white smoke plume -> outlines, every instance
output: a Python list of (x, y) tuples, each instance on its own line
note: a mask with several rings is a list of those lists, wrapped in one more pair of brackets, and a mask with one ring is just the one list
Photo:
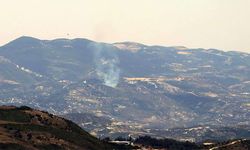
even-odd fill
[(120, 70), (118, 66), (119, 64), (119, 59), (116, 53), (111, 47), (104, 44), (98, 43), (96, 44), (94, 44), (94, 53), (95, 61), (97, 76), (103, 81), (106, 86), (109, 86), (115, 88), (119, 82), (120, 74)]

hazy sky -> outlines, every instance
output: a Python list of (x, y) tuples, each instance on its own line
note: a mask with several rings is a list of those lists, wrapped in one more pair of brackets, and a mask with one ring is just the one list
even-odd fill
[(0, 46), (20, 36), (25, 35), (31, 36), (43, 39), (52, 39), (60, 37), (71, 38), (81, 37), (104, 42), (133, 41), (144, 43), (149, 45), (154, 44), (170, 46), (182, 45), (192, 48), (216, 48), (226, 50), (237, 50), (250, 52), (250, 0), (0, 0)]

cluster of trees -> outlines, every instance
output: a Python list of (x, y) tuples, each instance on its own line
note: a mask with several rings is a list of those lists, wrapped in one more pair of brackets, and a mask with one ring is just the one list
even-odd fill
[(151, 147), (157, 149), (163, 149), (180, 150), (190, 150), (190, 149), (194, 150), (199, 149), (199, 145), (198, 147), (195, 143), (187, 142), (189, 141), (183, 142), (178, 141), (171, 139), (159, 139), (153, 138), (149, 136), (142, 136), (137, 138), (136, 138), (133, 143), (139, 145), (141, 145), (145, 147)]
[[(145, 147), (157, 149), (163, 149), (180, 150), (188, 150), (193, 149), (191, 150), (196, 150), (200, 149), (200, 147), (194, 143), (188, 142), (189, 141), (185, 142), (178, 141), (171, 139), (159, 139), (148, 136), (141, 136), (139, 137), (134, 139), (130, 137), (126, 138), (122, 137), (118, 137), (113, 140), (116, 141), (129, 141), (129, 143), (135, 145), (139, 145), (143, 147)], [(107, 142), (112, 141), (109, 137), (105, 138), (103, 140)]]
[[(181, 150), (193, 150), (210, 149), (210, 148), (218, 146), (218, 147), (222, 147), (226, 150), (231, 150), (239, 148), (243, 148), (250, 149), (250, 140), (238, 140), (218, 141), (214, 141), (208, 140), (203, 142), (205, 142), (214, 143), (210, 145), (203, 145), (203, 143), (200, 143), (198, 144), (186, 141), (187, 142), (177, 141), (173, 139), (161, 139), (155, 138), (148, 136), (138, 136), (140, 137), (133, 139), (135, 138), (128, 137), (126, 138), (122, 137), (118, 137), (113, 140), (114, 143), (115, 140), (118, 144), (119, 142), (116, 141), (124, 141), (122, 142), (121, 142), (121, 146), (126, 140), (128, 144), (129, 143), (130, 146), (137, 147), (145, 147), (149, 149), (162, 149)], [(104, 138), (103, 140), (106, 142), (108, 142), (112, 141), (110, 138)], [(229, 143), (235, 142), (233, 141), (238, 141), (234, 143), (236, 144), (227, 146)]]

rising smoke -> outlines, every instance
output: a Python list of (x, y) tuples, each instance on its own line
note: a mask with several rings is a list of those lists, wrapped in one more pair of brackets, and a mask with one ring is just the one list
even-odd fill
[(115, 88), (119, 82), (120, 74), (120, 70), (118, 66), (119, 64), (119, 59), (115, 51), (109, 46), (104, 44), (98, 43), (96, 44), (94, 44), (94, 53), (96, 69), (97, 76), (103, 81), (106, 86), (109, 86)]

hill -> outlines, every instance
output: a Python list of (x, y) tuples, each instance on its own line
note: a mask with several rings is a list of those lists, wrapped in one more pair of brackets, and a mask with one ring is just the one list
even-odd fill
[(76, 150), (83, 149), (90, 150), (111, 149), (128, 149), (128, 147), (111, 144), (99, 140), (88, 133), (72, 122), (68, 120), (61, 118), (43, 111), (35, 110), (25, 106), (20, 107), (6, 106), (0, 106), (0, 149), (12, 149), (33, 150), (40, 149), (44, 150), (49, 149), (59, 150), (64, 149)]

